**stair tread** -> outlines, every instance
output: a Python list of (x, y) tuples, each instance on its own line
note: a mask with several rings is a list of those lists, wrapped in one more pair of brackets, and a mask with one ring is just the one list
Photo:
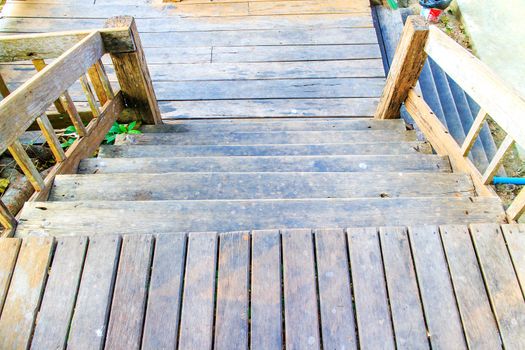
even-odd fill
[(273, 131), (251, 132), (232, 132), (228, 133), (211, 131), (205, 132), (161, 133), (148, 133), (136, 135), (126, 135), (119, 142), (130, 144), (148, 144), (189, 145), (237, 144), (303, 144), (307, 143), (322, 144), (344, 143), (350, 140), (354, 142), (391, 141), (416, 141), (416, 136), (415, 131), (373, 130), (332, 131)]
[(422, 171), (451, 172), (450, 162), (447, 157), (425, 154), (415, 154), (411, 155), (357, 155), (335, 156), (259, 156), (247, 157), (243, 156), (233, 157), (182, 157), (160, 158), (94, 158), (82, 160), (77, 171), (82, 174), (103, 173), (154, 173), (177, 172), (286, 172), (294, 171), (305, 172), (381, 172), (390, 171), (417, 172)]
[(469, 176), (459, 173), (364, 173), (357, 176), (350, 176), (345, 173), (225, 173), (182, 173), (151, 174), (118, 174), (60, 175), (56, 177), (49, 199), (54, 201), (103, 200), (113, 201), (118, 200), (191, 200), (214, 199), (261, 199), (302, 198), (366, 198), (428, 196), (474, 196), (474, 188)]
[(330, 144), (297, 144), (289, 145), (283, 144), (233, 145), (155, 145), (102, 145), (99, 152), (98, 156), (102, 158), (131, 157), (165, 157), (188, 156), (283, 156), (294, 155), (298, 156), (302, 155), (306, 156), (311, 155), (363, 155), (367, 154), (374, 155), (413, 154), (422, 153), (431, 153), (431, 147), (427, 142), (415, 141), (407, 142), (375, 142), (352, 143)]
[(56, 202), (27, 202), (22, 210), (17, 231), (17, 236), (38, 235), (97, 235), (101, 234), (164, 233), (199, 231), (233, 231), (274, 228), (300, 228), (341, 227), (390, 226), (433, 224), (454, 224), (480, 222), (503, 222), (505, 215), (499, 199), (490, 197), (471, 197), (467, 198), (447, 197), (427, 197), (421, 198), (344, 199), (256, 200), (152, 201), (104, 201)]

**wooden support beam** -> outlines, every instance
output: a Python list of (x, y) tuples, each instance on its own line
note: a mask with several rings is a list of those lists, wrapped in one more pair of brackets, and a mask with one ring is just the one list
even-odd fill
[(83, 90), (86, 97), (91, 110), (94, 116), (94, 117), (98, 117), (100, 114), (100, 110), (97, 103), (96, 99), (90, 86), (88, 79), (85, 75), (84, 75), (79, 78), (79, 79), (82, 89)]
[(42, 133), (46, 140), (57, 162), (61, 162), (65, 160), (66, 156), (64, 152), (52, 126), (46, 114), (44, 112), (38, 119), (37, 117), (37, 122), (41, 129)]
[(474, 145), (478, 136), (482, 129), (484, 124), (487, 117), (487, 113), (481, 108), (473, 123), (469, 131), (461, 148), (461, 152), (463, 156), (467, 156)]
[(88, 70), (88, 75), (96, 95), (101, 105), (105, 104), (107, 102), (108, 98), (105, 91), (101, 78), (96, 67), (97, 62), (95, 65), (91, 66)]
[[(32, 62), (38, 73), (46, 67), (46, 64), (44, 60), (42, 59), (36, 59), (32, 60)], [(58, 99), (54, 101), (54, 103), (55, 107), (59, 113), (66, 113), (66, 111), (62, 105), (60, 99)]]
[(143, 123), (148, 124), (162, 124), (161, 114), (158, 105), (144, 53), (134, 19), (129, 16), (120, 16), (110, 18), (106, 23), (106, 27), (110, 28), (117, 27), (128, 27), (129, 31), (135, 46), (135, 51), (128, 53), (111, 53), (111, 57), (113, 62), (116, 74), (127, 106), (136, 109), (138, 114), (142, 116)]
[(79, 136), (83, 136), (86, 135), (86, 129), (83, 122), (82, 118), (79, 113), (70, 95), (66, 90), (60, 99), (65, 108), (68, 115), (72, 123), (75, 127)]
[(17, 221), (15, 217), (11, 214), (9, 210), (1, 200), (0, 201), (0, 225), (4, 228), (4, 232), (1, 235), (1, 237), (7, 237), (12, 236), (17, 225)]
[(400, 107), (407, 97), (409, 90), (416, 85), (427, 56), (424, 50), (427, 41), (429, 30), (428, 25), (424, 19), (420, 16), (408, 16), (402, 36), (397, 48), (380, 101), (375, 114), (375, 119), (392, 119), (400, 117)]
[(1, 93), (2, 97), (6, 97), (10, 92), (6, 84), (1, 75), (0, 76), (0, 95)]
[(489, 185), (492, 181), (495, 175), (498, 171), (502, 164), (506, 153), (515, 145), (515, 142), (511, 136), (507, 135), (498, 149), (494, 157), (483, 175), (482, 179), (484, 184)]
[(42, 177), (28, 155), (20, 142), (17, 139), (8, 149), (10, 153), (22, 170), (33, 187), (37, 191), (41, 191), (45, 187), (43, 178)]
[(101, 60), (100, 60), (94, 65), (100, 78), (102, 85), (103, 88), (107, 99), (113, 99), (114, 97), (114, 93), (109, 79), (106, 72), (103, 64)]
[(511, 204), (506, 211), (507, 215), (510, 220), (517, 221), (525, 212), (525, 188), (522, 188)]

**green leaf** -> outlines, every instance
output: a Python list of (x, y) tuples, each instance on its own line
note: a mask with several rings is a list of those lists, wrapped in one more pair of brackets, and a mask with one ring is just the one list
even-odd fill
[(63, 148), (67, 148), (71, 146), (76, 140), (75, 138), (70, 138), (66, 141), (62, 143), (61, 142), (61, 147)]
[(72, 126), (67, 127), (64, 132), (65, 135), (70, 134), (76, 133), (77, 132), (75, 126), (71, 125)]
[(128, 130), (128, 132), (135, 129), (135, 127), (137, 123), (137, 121), (134, 121), (130, 123), (127, 128)]
[(119, 124), (119, 128), (120, 132), (118, 133), (126, 133), (128, 130), (125, 125)]
[(105, 138), (106, 143), (110, 144), (114, 142), (116, 138), (116, 135), (107, 135)]
[(130, 130), (129, 129), (128, 134), (142, 134), (142, 132), (138, 130)]
[(110, 129), (109, 132), (111, 134), (116, 134), (120, 133), (120, 130), (119, 125), (116, 121)]

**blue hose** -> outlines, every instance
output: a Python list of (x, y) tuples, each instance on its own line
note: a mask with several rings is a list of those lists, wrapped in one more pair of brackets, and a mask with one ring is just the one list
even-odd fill
[(502, 177), (494, 177), (493, 179), (493, 183), (494, 185), (501, 184), (508, 184), (521, 185), (525, 185), (525, 178)]

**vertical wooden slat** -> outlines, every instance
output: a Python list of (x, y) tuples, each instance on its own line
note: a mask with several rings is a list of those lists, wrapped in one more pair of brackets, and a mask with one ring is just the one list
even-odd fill
[(176, 349), (176, 344), (180, 315), (180, 309), (184, 271), (184, 267), (186, 250), (186, 234), (163, 234), (156, 237), (155, 247), (148, 298), (148, 303), (143, 336), (142, 349)]
[(511, 225), (501, 225), (502, 229), (507, 246), (520, 284), (520, 285), (525, 298), (525, 225), (521, 224), (513, 224)]
[(466, 349), (466, 343), (451, 281), (450, 276), (439, 233), (437, 227), (431, 226), (409, 227), (409, 239), (411, 244), (415, 268), (431, 343), (432, 347), (447, 349)]
[(101, 60), (99, 58), (99, 61), (94, 65), (97, 71), (99, 77), (102, 84), (103, 89), (108, 100), (112, 100), (114, 97), (114, 93), (109, 79), (106, 72), (103, 64)]
[(217, 245), (217, 233), (190, 233), (188, 239), (188, 246), (181, 317), (179, 345), (179, 349), (211, 349), (213, 342), (213, 315), (214, 311), (216, 271)]
[(455, 292), (459, 310), (462, 319), (466, 337), (468, 344), (471, 349), (496, 349), (502, 346), (494, 316), (492, 312), (480, 271), (468, 228), (465, 226), (440, 226), (442, 240)]
[(100, 114), (100, 109), (98, 105), (95, 97), (92, 91), (91, 87), (87, 78), (85, 75), (84, 75), (79, 78), (79, 81), (86, 97), (89, 105), (94, 117), (98, 117)]
[(471, 226), (471, 233), (481, 269), (490, 300), (495, 314), (505, 349), (525, 349), (525, 304), (518, 280), (509, 255), (502, 232), (497, 224), (477, 224)]
[(31, 346), (32, 349), (64, 349), (65, 347), (71, 319), (73, 313), (87, 245), (87, 237), (62, 237), (57, 239), (57, 245), (42, 302)]
[(407, 232), (405, 228), (395, 227), (384, 227), (380, 229), (380, 240), (391, 309), (396, 344), (398, 349), (429, 349), (429, 344), (426, 331), (426, 327), (413, 264)]
[(491, 161), (482, 178), (483, 183), (487, 185), (491, 183), (495, 175), (498, 171), (504, 160), (505, 154), (514, 146), (515, 142), (511, 136), (507, 135), (498, 149), (492, 161)]
[(512, 220), (517, 221), (525, 212), (525, 188), (522, 188), (518, 194), (514, 199), (511, 204), (507, 209), (507, 215), (510, 220)]
[(0, 74), (0, 95), (2, 95), (2, 97), (5, 97), (9, 95), (10, 93), (10, 92), (2, 76)]
[(105, 349), (140, 349), (141, 343), (146, 303), (147, 291), (147, 286), (149, 279), (154, 240), (152, 235), (125, 235), (122, 242), (122, 246), (111, 309), (106, 342)]
[(94, 65), (89, 68), (87, 73), (88, 75), (96, 95), (99, 101), (101, 106), (102, 106), (107, 102), (108, 98), (106, 95), (106, 93), (100, 76), (95, 65)]
[(8, 290), (11, 279), (21, 243), (21, 240), (17, 238), (2, 238), (0, 241), (0, 313), (3, 307)]
[(36, 191), (41, 191), (45, 186), (44, 181), (42, 177), (19, 141), (15, 141), (8, 149), (11, 154), (26, 176)]
[(420, 16), (409, 16), (407, 20), (391, 66), (383, 92), (375, 113), (375, 119), (392, 119), (400, 117), (400, 108), (402, 104), (407, 98), (409, 90), (416, 84), (427, 57), (427, 55), (424, 50), (429, 33), (428, 23)]
[(11, 281), (0, 320), (0, 349), (24, 349), (28, 348), (33, 330), (35, 319), (40, 303), (51, 259), (54, 243), (53, 237), (31, 237), (23, 240)]
[(463, 156), (467, 156), (470, 151), (474, 145), (478, 136), (482, 129), (484, 124), (487, 117), (487, 113), (481, 108), (473, 123), (462, 145), (461, 150)]
[(387, 296), (385, 279), (378, 235), (376, 228), (359, 228), (347, 230), (351, 272), (355, 302), (355, 306), (360, 347), (364, 349), (395, 349), (394, 337)]
[(250, 240), (248, 232), (232, 232), (220, 234), (217, 293), (214, 349), (248, 349), (248, 294), (250, 251)]
[(121, 238), (118, 236), (95, 236), (90, 239), (77, 298), (76, 304), (68, 340), (68, 349), (102, 349), (104, 345), (111, 302), (121, 243)]
[(251, 349), (256, 350), (278, 350), (282, 349), (282, 311), (281, 274), (281, 258), (280, 235), (278, 231), (252, 231), (252, 262), (251, 285)]
[(48, 118), (46, 114), (42, 114), (41, 116), (36, 119), (39, 126), (57, 162), (61, 162), (61, 161), (65, 160), (66, 156), (56, 135), (52, 125)]
[[(38, 73), (46, 67), (46, 64), (44, 60), (42, 59), (33, 59), (32, 62), (37, 71)], [(63, 106), (60, 100), (57, 100), (53, 102), (58, 112), (62, 114), (66, 113), (66, 111)]]
[(0, 224), (5, 230), (5, 231), (2, 236), (11, 236), (13, 235), (17, 225), (17, 220), (5, 205), (0, 198)]
[(86, 129), (80, 116), (72, 99), (66, 90), (60, 99), (69, 116), (71, 121), (75, 127), (78, 135), (81, 136), (85, 136), (87, 133)]
[(325, 349), (357, 349), (357, 341), (350, 283), (350, 272), (348, 262), (348, 254), (347, 250), (346, 237), (342, 229), (327, 229), (315, 231), (315, 241), (317, 262), (319, 291), (320, 311), (322, 323), (321, 327), (323, 347)]

